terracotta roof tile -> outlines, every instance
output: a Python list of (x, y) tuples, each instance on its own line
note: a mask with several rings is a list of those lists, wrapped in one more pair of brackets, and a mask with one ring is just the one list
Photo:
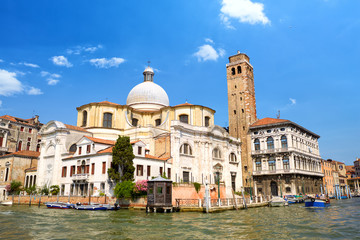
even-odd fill
[(252, 124), (251, 127), (266, 125), (274, 124), (278, 123), (291, 122), (288, 120), (282, 119), (268, 118), (264, 118), (262, 119), (261, 119)]
[(37, 126), (34, 124), (32, 124), (28, 121), (33, 119), (23, 119), (15, 117), (8, 115), (2, 115), (4, 116), (0, 116), (0, 118), (12, 121), (13, 122), (14, 122), (30, 126), (35, 127)]
[(1, 156), (2, 157), (15, 155), (13, 156), (24, 156), (38, 158), (40, 154), (40, 152), (32, 151), (24, 150), (22, 151), (14, 152), (12, 153)]
[(148, 158), (158, 160), (166, 161), (168, 158), (160, 158), (152, 155), (146, 154), (145, 157)]
[(113, 146), (109, 147), (105, 149), (99, 151), (98, 154), (103, 153), (112, 153)]
[(113, 145), (115, 144), (115, 141), (102, 139), (91, 137), (87, 136), (83, 136), (85, 137), (92, 141), (96, 143), (104, 144)]
[(187, 106), (193, 106), (193, 104), (187, 103), (187, 102), (182, 104), (176, 105), (173, 107)]
[(65, 124), (63, 125), (65, 125), (67, 129), (79, 131), (86, 132), (88, 132), (86, 129), (76, 126)]
[(141, 141), (142, 140), (135, 140), (133, 141), (130, 142), (131, 145)]

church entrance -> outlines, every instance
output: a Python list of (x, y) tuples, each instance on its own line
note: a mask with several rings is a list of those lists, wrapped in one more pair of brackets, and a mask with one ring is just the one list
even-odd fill
[(274, 181), (272, 181), (270, 187), (271, 185), (271, 192), (272, 196), (278, 196), (278, 187), (276, 182)]

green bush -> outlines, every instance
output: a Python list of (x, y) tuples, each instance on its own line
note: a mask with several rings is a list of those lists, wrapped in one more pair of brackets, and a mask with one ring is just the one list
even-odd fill
[(201, 184), (196, 182), (193, 183), (193, 184), (197, 193), (199, 193), (199, 192), (201, 188)]
[(49, 195), (49, 191), (50, 192), (48, 187), (45, 185), (38, 191), (43, 195)]
[(57, 195), (60, 191), (60, 187), (57, 185), (54, 185), (50, 186), (50, 191), (52, 195)]
[(30, 195), (38, 193), (37, 192), (36, 187), (34, 186), (32, 186), (24, 189), (27, 193), (28, 194)]
[(10, 195), (11, 194), (15, 194), (17, 195), (21, 193), (19, 192), (23, 189), (21, 187), (22, 185), (20, 181), (16, 181), (15, 180), (11, 181), (9, 188), (8, 186), (7, 189)]
[(128, 198), (133, 197), (133, 194), (135, 183), (134, 183), (131, 181), (122, 181), (124, 182), (117, 183), (115, 187), (114, 192), (116, 196), (116, 197), (121, 198)]

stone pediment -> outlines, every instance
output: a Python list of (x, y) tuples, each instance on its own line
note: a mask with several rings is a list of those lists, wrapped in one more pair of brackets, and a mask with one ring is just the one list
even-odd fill
[(211, 133), (216, 136), (223, 137), (227, 136), (226, 135), (226, 131), (221, 127), (217, 125), (216, 125), (211, 129)]
[(52, 120), (52, 121), (49, 122), (41, 128), (39, 133), (42, 135), (44, 135), (55, 132), (56, 130), (65, 129), (66, 129), (66, 126), (61, 122)]

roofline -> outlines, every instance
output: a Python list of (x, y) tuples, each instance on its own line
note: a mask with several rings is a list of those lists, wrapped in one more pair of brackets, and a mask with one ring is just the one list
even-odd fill
[(250, 126), (249, 129), (252, 130), (260, 128), (264, 128), (272, 126), (277, 126), (286, 125), (288, 124), (293, 125), (309, 133), (318, 138), (320, 138), (320, 135), (315, 134), (315, 133), (307, 129), (296, 123), (289, 120), (286, 121), (278, 123), (272, 123), (263, 125), (255, 126)]
[(209, 107), (201, 105), (194, 104), (188, 105), (183, 105), (179, 104), (174, 106), (170, 106), (171, 108), (186, 107), (194, 107), (198, 106), (196, 107), (201, 107), (209, 109), (215, 113), (217, 112), (213, 109)]

